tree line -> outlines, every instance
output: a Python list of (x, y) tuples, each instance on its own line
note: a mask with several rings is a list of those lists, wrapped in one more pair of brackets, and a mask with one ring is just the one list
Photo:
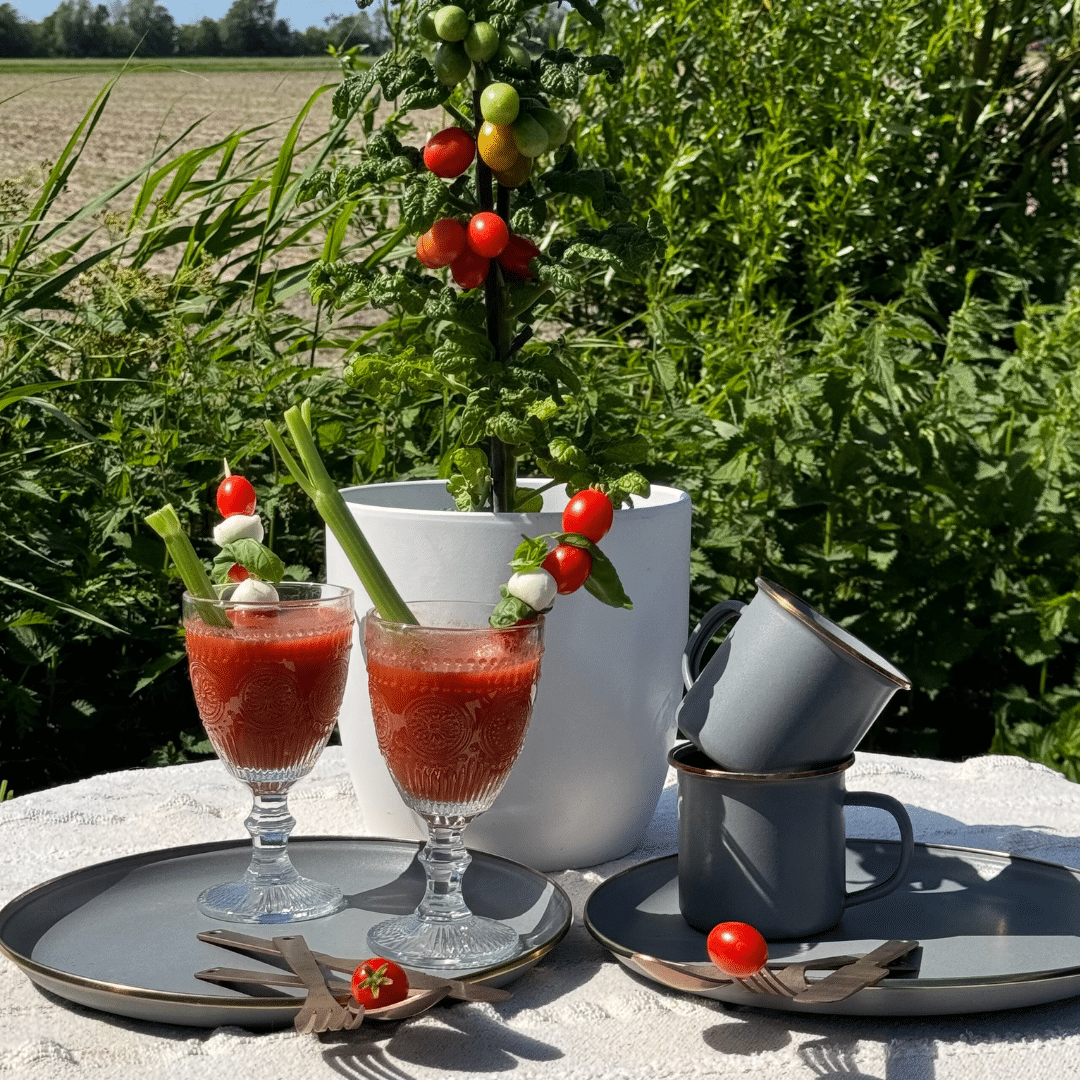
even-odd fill
[(371, 52), (382, 51), (386, 34), (363, 12), (345, 16), (330, 15), (323, 24), (298, 31), (276, 15), (276, 0), (235, 0), (221, 20), (204, 17), (196, 23), (178, 26), (164, 4), (149, 0), (116, 0), (108, 5), (87, 0), (63, 0), (54, 12), (37, 23), (23, 19), (9, 2), (0, 4), (0, 58), (49, 57), (290, 56), (324, 54), (331, 45), (339, 49), (360, 46)]

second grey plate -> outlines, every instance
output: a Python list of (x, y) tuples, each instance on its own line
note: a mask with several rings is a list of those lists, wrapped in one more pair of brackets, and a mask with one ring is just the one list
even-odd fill
[[(891, 976), (845, 1000), (827, 1004), (799, 1004), (787, 998), (759, 996), (731, 983), (699, 994), (718, 1000), (795, 1012), (853, 1015), (917, 1016), (990, 1011), (1045, 1003), (1080, 994), (1080, 871), (1055, 864), (976, 849), (917, 843), (906, 883), (887, 897), (848, 909), (836, 929), (803, 941), (769, 943), (771, 963), (867, 952), (889, 939), (917, 939), (922, 946), (911, 957), (920, 965), (916, 973)], [(707, 962), (705, 936), (684, 922), (678, 907), (677, 855), (634, 866), (596, 887), (585, 908), (586, 927), (630, 969), (648, 978), (630, 959), (634, 952), (673, 962)], [(847, 840), (848, 889), (885, 877), (897, 861), (896, 841)]]
[[(194, 899), (205, 886), (239, 876), (249, 863), (250, 840), (174, 848), (113, 860), (67, 874), (29, 890), (0, 909), (0, 949), (40, 987), (77, 1004), (137, 1019), (177, 1025), (271, 1027), (291, 1024), (303, 992), (269, 991), (266, 997), (253, 997), (233, 989), (195, 980), (195, 971), (218, 966), (262, 967), (261, 962), (197, 940), (198, 932), (224, 926), (269, 939), (284, 932), (302, 934), (312, 949), (342, 956), (367, 957), (366, 933), (378, 921), (414, 910), (424, 890), (424, 873), (416, 861), (419, 843), (373, 838), (300, 838), (289, 841), (290, 852), (299, 870), (315, 878), (338, 883), (346, 894), (347, 908), (332, 916), (307, 922), (253, 926), (215, 922), (198, 911)], [(493, 967), (443, 973), (496, 986), (512, 982), (548, 953), (568, 930), (573, 912), (566, 893), (542, 874), (512, 861), (474, 851), (463, 884), (465, 899), (475, 912), (506, 922), (520, 934), (520, 949), (511, 959)]]

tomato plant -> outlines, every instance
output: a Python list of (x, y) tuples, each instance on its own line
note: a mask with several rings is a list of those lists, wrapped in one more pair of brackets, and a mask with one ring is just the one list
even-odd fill
[(498, 214), (488, 211), (482, 211), (471, 218), (467, 231), (467, 238), (470, 248), (479, 255), (489, 259), (498, 257), (505, 249), (511, 237), (506, 223)]
[(468, 168), (474, 159), (476, 148), (476, 143), (471, 135), (459, 127), (449, 127), (438, 132), (430, 138), (424, 148), (423, 157), (426, 167), (437, 176), (444, 178), (453, 178), (458, 176)]
[(597, 544), (609, 530), (613, 522), (613, 505), (608, 496), (594, 489), (584, 489), (572, 498), (563, 512), (562, 519), (563, 532), (578, 533)]
[(366, 1008), (377, 1008), (395, 1004), (405, 999), (409, 988), (408, 977), (397, 963), (378, 957), (374, 957), (359, 963), (352, 976), (352, 993), (357, 1002)]
[(592, 556), (588, 550), (570, 544), (560, 543), (548, 554), (541, 565), (556, 580), (558, 593), (562, 595), (573, 593), (584, 584), (592, 570)]
[(481, 256), (467, 246), (464, 251), (450, 264), (451, 272), (455, 282), (464, 290), (468, 291), (477, 287), (485, 281), (489, 272), (490, 262), (489, 258)]
[[(533, 277), (529, 264), (532, 258), (540, 254), (540, 250), (532, 241), (525, 237), (517, 234), (511, 234), (506, 247), (498, 257), (498, 261), (504, 272), (520, 278), (528, 279)], [(570, 532), (575, 530), (567, 529), (564, 524), (564, 531)]]
[(723, 922), (714, 927), (707, 937), (706, 947), (711, 960), (721, 972), (733, 978), (746, 978), (761, 970), (768, 961), (768, 946), (761, 934), (751, 925), (740, 922)]
[(254, 513), (257, 501), (256, 493), (250, 482), (241, 476), (228, 474), (216, 490), (216, 501), (219, 511), (224, 518), (239, 514), (250, 515)]

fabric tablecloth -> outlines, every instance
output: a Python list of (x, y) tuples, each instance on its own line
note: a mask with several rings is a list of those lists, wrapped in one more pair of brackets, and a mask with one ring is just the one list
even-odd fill
[[(553, 875), (574, 901), (574, 924), (563, 942), (512, 986), (513, 998), (504, 1004), (445, 1004), (403, 1023), (366, 1023), (354, 1032), (301, 1036), (290, 1030), (257, 1033), (229, 1027), (212, 1030), (162, 1026), (108, 1015), (66, 1003), (37, 989), (12, 962), (0, 957), (0, 1075), (36, 1080), (127, 1078), (247, 1078), (341, 1077), (377, 1080), (510, 1074), (523, 1078), (685, 1077), (837, 1077), (912, 1080), (1080, 1076), (1080, 998), (1013, 1011), (916, 1019), (806, 1016), (724, 1004), (666, 990), (629, 974), (582, 926), (583, 905), (595, 885), (636, 862), (676, 851), (675, 779), (670, 775), (653, 820), (637, 850), (623, 860)], [(244, 837), (245, 794), (215, 760), (191, 765), (108, 774), (0, 804), (0, 905), (48, 878), (118, 856), (186, 844)], [(910, 812), (917, 840), (983, 848), (1080, 867), (1080, 787), (1045, 768), (1016, 758), (991, 756), (955, 763), (860, 753), (848, 776), (848, 788), (878, 790), (900, 799)], [(294, 835), (361, 835), (365, 831), (339, 747), (328, 749), (312, 775), (296, 786), (289, 803), (299, 824)], [(848, 811), (849, 835), (886, 839), (890, 825), (881, 813), (853, 807)]]

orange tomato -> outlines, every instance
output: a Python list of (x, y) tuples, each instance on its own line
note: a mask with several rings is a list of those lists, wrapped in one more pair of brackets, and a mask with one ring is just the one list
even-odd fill
[(530, 177), (534, 159), (519, 154), (519, 159), (506, 170), (493, 170), (493, 174), (498, 182), (503, 186), (509, 188), (517, 188), (523, 185)]
[(510, 126), (506, 125), (496, 125), (486, 121), (482, 125), (477, 138), (477, 149), (482, 160), (494, 171), (506, 170), (512, 167), (520, 156)]

